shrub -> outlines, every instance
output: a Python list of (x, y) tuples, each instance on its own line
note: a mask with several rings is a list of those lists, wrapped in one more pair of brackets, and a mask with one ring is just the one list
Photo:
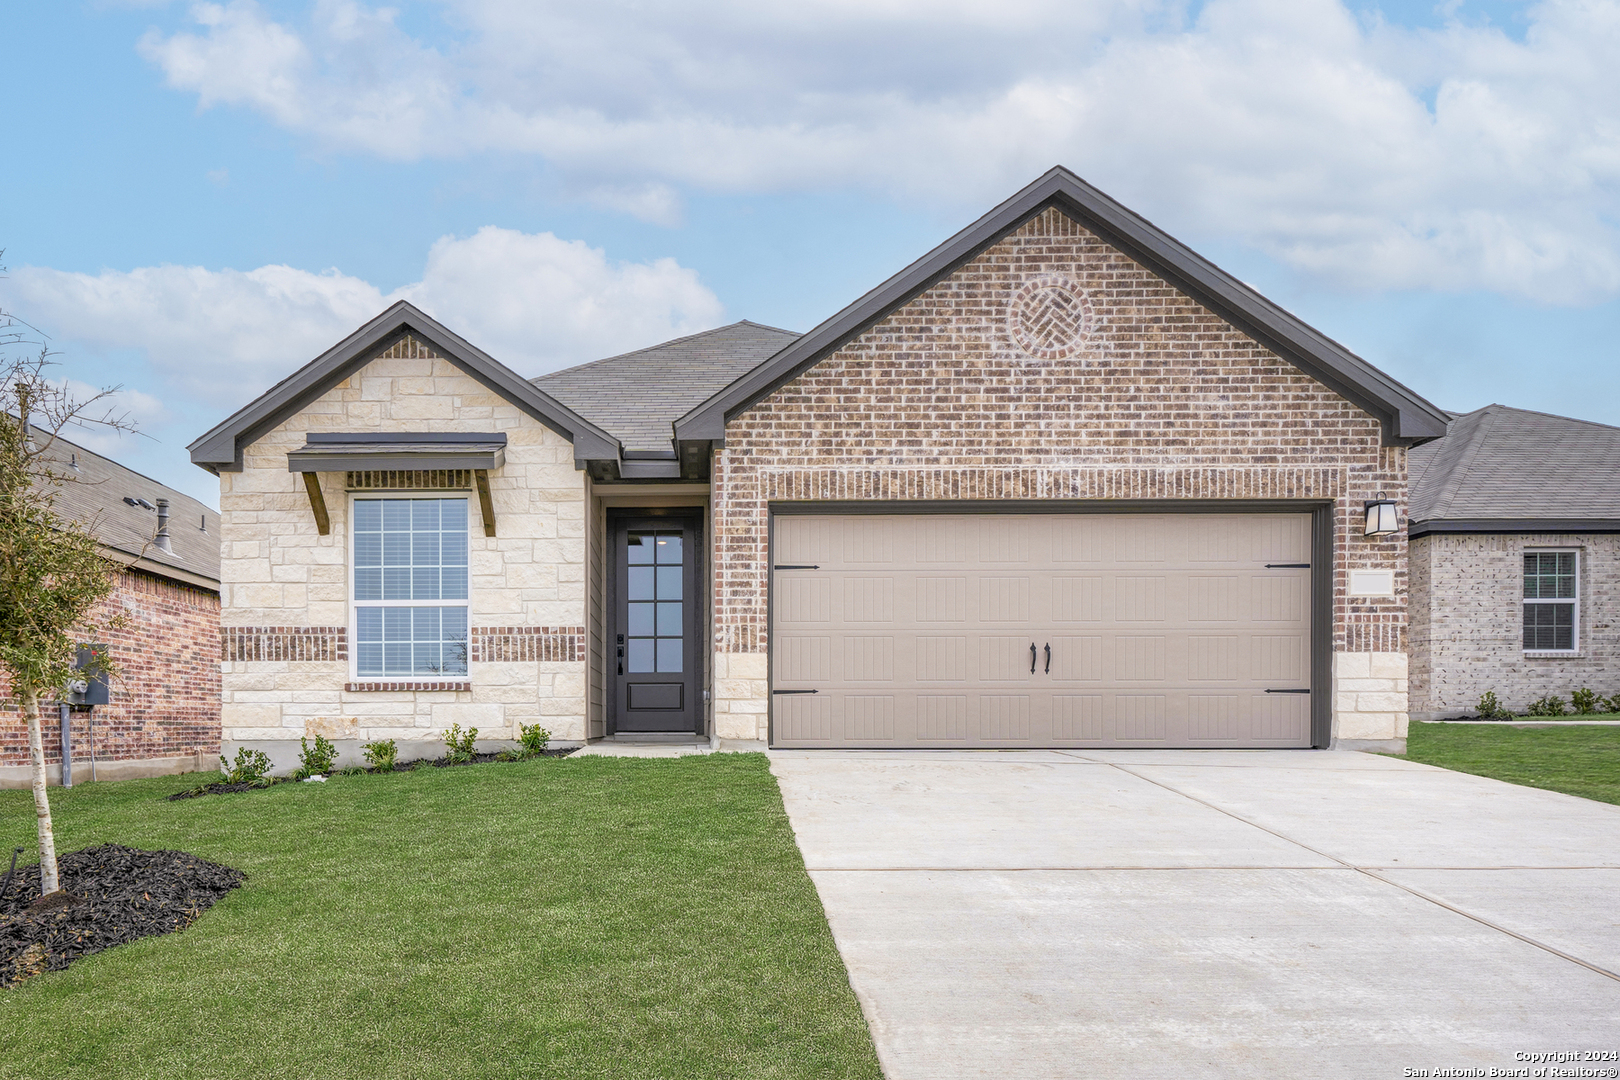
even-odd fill
[(475, 742), (478, 731), (476, 727), (470, 728), (463, 734), (459, 724), (453, 724), (451, 729), (443, 736), (447, 747), (447, 760), (454, 765), (472, 761), (475, 753)]
[(227, 784), (262, 784), (271, 765), (270, 758), (264, 752), (240, 747), (237, 752), (234, 764), (221, 755), (221, 770)]
[(1527, 713), (1532, 716), (1562, 716), (1566, 714), (1566, 706), (1562, 699), (1554, 695), (1548, 695), (1531, 703)]
[(519, 725), (519, 757), (528, 758), (541, 755), (547, 748), (551, 736), (549, 732), (538, 724), (531, 725)]
[(335, 745), (322, 736), (317, 734), (314, 747), (310, 746), (307, 738), (301, 738), (300, 768), (294, 774), (295, 779), (302, 779), (312, 776), (329, 774), (334, 770), (336, 753)]
[(1620, 713), (1620, 694), (1616, 694), (1603, 700), (1603, 708), (1605, 712), (1612, 713)]
[(362, 751), (369, 765), (380, 772), (393, 772), (397, 755), (397, 745), (394, 739), (376, 740), (362, 745)]
[(355, 765), (351, 765), (338, 771), (337, 775), (346, 776), (344, 777), (366, 775), (367, 771), (365, 767)]
[(1488, 690), (1480, 698), (1476, 709), (1478, 717), (1489, 720), (1508, 717), (1512, 714), (1502, 706), (1493, 690)]
[(1573, 692), (1571, 696), (1571, 703), (1576, 714), (1583, 715), (1589, 715), (1599, 711), (1600, 703), (1599, 695), (1588, 688), (1583, 687)]

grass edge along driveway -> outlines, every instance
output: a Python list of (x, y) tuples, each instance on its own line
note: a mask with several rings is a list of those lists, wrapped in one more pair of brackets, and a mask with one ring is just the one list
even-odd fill
[[(249, 879), (186, 931), (114, 948), (0, 994), (0, 1077), (442, 1077), (771, 1078), (880, 1076), (872, 1043), (763, 754), (726, 754), (662, 759), (589, 757), (362, 776), (170, 803), (160, 796), (198, 783), (197, 775), (53, 789), (60, 851), (106, 842), (186, 851), (242, 869)], [(33, 845), (29, 792), (0, 790), (0, 843)]]
[(1519, 727), (1508, 724), (1452, 724), (1412, 722), (1408, 734), (1406, 759), (1526, 786), (1536, 787), (1620, 805), (1620, 727), (1593, 726), (1543, 727)]

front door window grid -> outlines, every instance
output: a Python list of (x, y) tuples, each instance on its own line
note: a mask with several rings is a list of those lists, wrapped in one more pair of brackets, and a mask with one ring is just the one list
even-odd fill
[(627, 538), (628, 583), (627, 652), (626, 670), (631, 673), (681, 673), (684, 665), (682, 533), (678, 531), (631, 531)]

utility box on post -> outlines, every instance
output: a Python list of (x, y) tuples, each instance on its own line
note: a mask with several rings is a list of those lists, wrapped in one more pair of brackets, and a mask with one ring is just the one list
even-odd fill
[(70, 704), (77, 706), (107, 705), (110, 699), (105, 664), (108, 646), (104, 644), (89, 644), (78, 647), (75, 666), (81, 673), (77, 680), (71, 685)]

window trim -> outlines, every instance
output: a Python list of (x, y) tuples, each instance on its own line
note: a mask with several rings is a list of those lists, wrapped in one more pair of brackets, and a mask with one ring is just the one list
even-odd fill
[[(412, 683), (423, 682), (471, 684), (471, 642), (472, 634), (471, 603), (472, 583), (471, 564), (473, 516), (472, 493), (459, 489), (430, 490), (414, 489), (393, 491), (369, 490), (347, 492), (346, 586), (348, 614), (348, 675), (350, 683)], [(356, 513), (355, 503), (362, 500), (427, 499), (440, 500), (459, 497), (468, 503), (468, 549), (469, 553), (468, 598), (462, 601), (426, 600), (358, 601), (356, 595), (355, 574), (357, 567), (354, 550)], [(359, 641), (357, 611), (362, 607), (453, 607), (460, 605), (466, 607), (468, 627), (468, 672), (460, 675), (359, 675), (358, 670)]]
[[(1583, 562), (1582, 549), (1569, 547), (1525, 547), (1520, 550), (1518, 579), (1520, 583), (1519, 632), (1522, 654), (1529, 656), (1570, 656), (1579, 654), (1581, 650), (1581, 582)], [(1544, 598), (1532, 598), (1524, 596), (1523, 565), (1524, 556), (1546, 554), (1567, 554), (1574, 556), (1574, 588), (1572, 597)], [(1546, 604), (1569, 604), (1573, 608), (1571, 649), (1535, 649), (1526, 647), (1524, 641), (1523, 616), (1526, 606)]]

